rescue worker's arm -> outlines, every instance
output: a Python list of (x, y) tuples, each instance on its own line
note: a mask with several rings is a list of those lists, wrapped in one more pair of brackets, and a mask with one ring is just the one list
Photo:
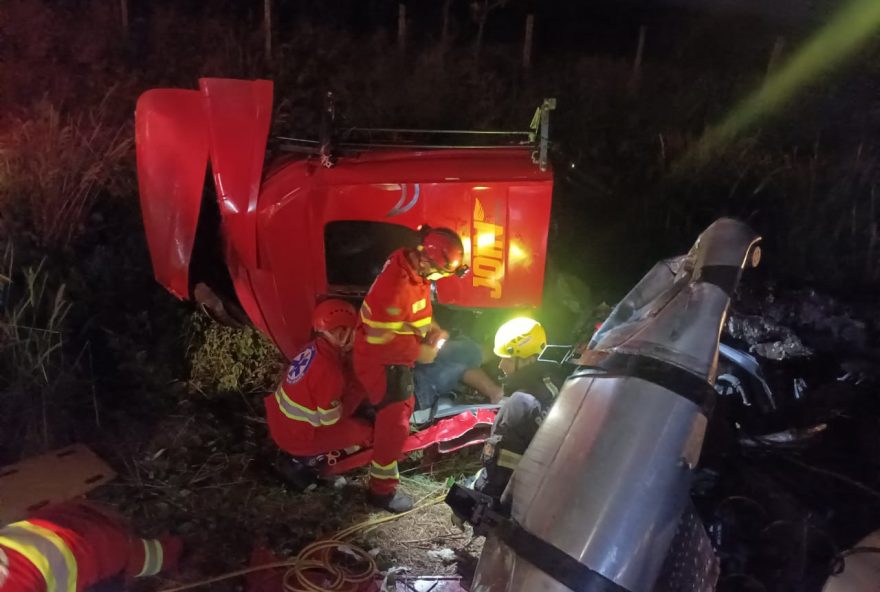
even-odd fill
[[(402, 340), (396, 348), (398, 355), (402, 351), (407, 363), (413, 363), (419, 358), (421, 337), (416, 333), (417, 329), (407, 322), (413, 303), (404, 302), (400, 297), (401, 290), (396, 287), (400, 279), (383, 273), (378, 278), (364, 300), (361, 309), (361, 319), (364, 325), (367, 343), (376, 345), (375, 354), (381, 359), (382, 346), (394, 340)], [(400, 359), (389, 359), (386, 363), (393, 364), (401, 363)]]
[(426, 338), (425, 341), (432, 346), (441, 347), (444, 342), (449, 339), (449, 333), (442, 328), (439, 324), (432, 320), (431, 325)]
[(416, 359), (417, 362), (423, 364), (429, 364), (434, 362), (438, 353), (438, 349), (436, 346), (426, 343), (419, 344), (419, 353)]
[(311, 372), (306, 376), (307, 385), (315, 403), (315, 411), (322, 427), (336, 424), (343, 416), (344, 409), (342, 400), (344, 395), (345, 382), (344, 377), (344, 370), (342, 366), (335, 368), (330, 371), (321, 373)]
[(344, 376), (343, 380), (344, 384), (342, 396), (343, 418), (350, 417), (356, 413), (363, 403), (368, 402), (369, 397), (366, 390), (360, 382), (349, 360), (344, 365)]

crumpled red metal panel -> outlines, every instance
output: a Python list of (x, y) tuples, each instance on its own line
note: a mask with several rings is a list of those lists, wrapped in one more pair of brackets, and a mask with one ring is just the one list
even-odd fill
[[(477, 408), (437, 421), (428, 427), (412, 434), (405, 440), (402, 452), (405, 455), (417, 450), (423, 449), (434, 444), (440, 445), (440, 451), (444, 453), (452, 452), (468, 446), (484, 442), (488, 436), (497, 413), (497, 409)], [(368, 448), (340, 459), (326, 469), (326, 475), (337, 475), (368, 464), (372, 457), (372, 449)]]
[(200, 88), (204, 97), (210, 140), (210, 157), (226, 238), (243, 265), (251, 269), (259, 267), (257, 239), (256, 212), (272, 110), (273, 82), (265, 80), (206, 79), (200, 79)]
[(145, 92), (138, 100), (135, 113), (136, 129), (136, 150), (140, 201), (154, 274), (157, 280), (178, 298), (185, 299), (189, 298), (189, 267), (198, 220), (208, 157), (207, 127), (200, 92), (174, 89), (156, 89)]

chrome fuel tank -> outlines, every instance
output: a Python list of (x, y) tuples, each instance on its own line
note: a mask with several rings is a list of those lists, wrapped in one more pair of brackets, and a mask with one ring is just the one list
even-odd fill
[[(590, 347), (607, 355), (598, 367), (579, 367), (569, 378), (514, 473), (505, 495), (512, 502), (512, 517), (521, 529), (544, 542), (532, 551), (519, 547), (516, 552), (498, 537), (491, 537), (479, 563), (472, 590), (483, 592), (575, 591), (580, 592), (648, 592), (652, 591), (688, 500), (692, 471), (698, 461), (711, 408), (720, 334), (731, 295), (744, 267), (757, 262), (759, 237), (741, 222), (722, 218), (703, 232), (687, 256), (660, 263), (621, 301)], [(576, 589), (562, 584), (567, 579), (535, 567), (528, 554), (542, 551), (561, 552), (579, 563)]]

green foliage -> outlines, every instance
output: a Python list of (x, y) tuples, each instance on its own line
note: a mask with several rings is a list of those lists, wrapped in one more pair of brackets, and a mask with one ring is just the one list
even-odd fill
[(36, 266), (19, 269), (15, 266), (11, 247), (7, 247), (2, 261), (4, 271), (0, 278), (0, 436), (0, 459), (6, 455), (10, 444), (16, 444), (19, 449), (44, 450), (56, 443), (54, 434), (66, 425), (68, 404), (72, 386), (72, 376), (79, 358), (65, 356), (64, 345), (66, 321), (71, 305), (66, 298), (64, 284), (60, 284), (46, 272), (45, 259)]
[(241, 329), (222, 326), (201, 313), (194, 313), (188, 320), (186, 330), (188, 336), (187, 357), (189, 364), (189, 383), (203, 394), (212, 395), (230, 392), (254, 393), (272, 391), (276, 385), (283, 367), (283, 360), (277, 349), (255, 329), (248, 327)]

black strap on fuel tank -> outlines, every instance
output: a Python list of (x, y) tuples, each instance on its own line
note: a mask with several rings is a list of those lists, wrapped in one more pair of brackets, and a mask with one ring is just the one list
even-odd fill
[(498, 522), (495, 530), (501, 539), (518, 555), (560, 583), (575, 592), (627, 592), (627, 590), (574, 558), (558, 548), (527, 531), (513, 520), (505, 519)]
[(694, 280), (713, 284), (721, 288), (731, 298), (738, 283), (741, 271), (741, 267), (732, 265), (708, 265), (700, 267), (697, 275), (694, 276)]
[[(692, 373), (668, 362), (645, 356), (635, 354), (613, 353), (599, 363), (598, 367), (601, 372), (598, 376), (605, 377), (635, 377), (660, 386), (698, 405), (705, 416), (710, 417), (715, 405), (716, 391), (707, 381)], [(595, 369), (589, 369), (583, 373), (575, 372), (572, 377), (591, 375), (596, 375)]]

